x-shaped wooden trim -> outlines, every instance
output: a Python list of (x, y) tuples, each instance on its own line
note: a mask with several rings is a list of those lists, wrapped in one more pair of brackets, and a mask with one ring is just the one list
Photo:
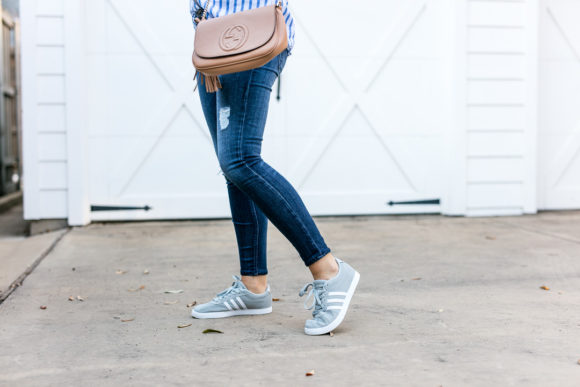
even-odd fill
[(339, 133), (345, 122), (357, 107), (361, 112), (378, 140), (412, 190), (417, 191), (412, 179), (399, 163), (380, 133), (373, 124), (372, 116), (368, 113), (367, 104), (364, 99), (373, 82), (387, 65), (408, 33), (414, 26), (426, 9), (428, 0), (415, 0), (409, 4), (396, 23), (386, 33), (383, 39), (376, 47), (376, 52), (386, 56), (385, 62), (377, 64), (369, 60), (361, 72), (362, 76), (356, 89), (350, 88), (343, 81), (324, 53), (321, 47), (305, 25), (300, 22), (300, 17), (293, 8), (292, 11), (301, 33), (309, 39), (337, 82), (343, 90), (342, 96), (338, 98), (336, 104), (321, 127), (317, 129), (316, 137), (330, 138), (329, 142), (311, 141), (293, 165), (289, 172), (289, 178), (297, 183), (298, 188), (302, 186)]
[[(547, 175), (548, 181), (548, 187), (561, 189), (565, 187), (557, 187), (560, 183), (568, 170), (575, 160), (580, 157), (580, 119), (569, 138), (564, 141), (564, 146), (557, 154), (553, 162), (549, 167)], [(579, 64), (580, 64), (580, 39), (575, 35), (567, 33), (568, 29), (565, 26), (565, 18), (555, 15), (559, 12), (553, 7), (548, 6), (546, 11), (550, 19), (554, 24)]]
[[(152, 136), (142, 139), (149, 142), (146, 146), (146, 152), (133, 155), (138, 160), (138, 164), (134, 166), (132, 171), (121, 188), (115, 196), (122, 196), (148, 159), (165, 136), (174, 120), (183, 107), (187, 111), (207, 140), (211, 145), (212, 141), (207, 130), (203, 130), (205, 126), (205, 121), (201, 122), (197, 117), (203, 117), (199, 104), (194, 97), (193, 88), (194, 84), (191, 79), (181, 76), (181, 72), (176, 64), (158, 60), (151, 52), (162, 52), (163, 44), (149, 26), (138, 17), (138, 13), (134, 8), (137, 3), (124, 1), (108, 0), (110, 7), (115, 13), (141, 48), (148, 59), (172, 92), (164, 103), (158, 109), (152, 113), (148, 128), (144, 129), (148, 133), (154, 133), (156, 137)], [(119, 168), (112, 172), (116, 175), (112, 178), (121, 179), (120, 174), (127, 169)]]

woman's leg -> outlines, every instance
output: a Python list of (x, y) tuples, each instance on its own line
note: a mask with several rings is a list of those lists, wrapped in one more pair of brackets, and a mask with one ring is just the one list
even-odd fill
[[(261, 158), (261, 147), (264, 129), (266, 122), (272, 86), (285, 64), (287, 52), (285, 51), (265, 65), (257, 69), (219, 76), (223, 88), (217, 91), (217, 113), (218, 117), (217, 128), (218, 157), (221, 168), (227, 178), (253, 201), (293, 245), (307, 266), (311, 265), (328, 255), (330, 251), (299, 195), (288, 181)], [(232, 204), (234, 212), (238, 211), (235, 200)], [(333, 259), (330, 265), (336, 265)]]
[[(257, 232), (259, 222), (253, 217), (254, 221), (249, 220), (252, 214), (251, 201), (261, 210), (294, 246), (316, 279), (303, 287), (299, 294), (314, 298), (313, 304), (307, 309), (313, 309), (313, 319), (305, 321), (305, 334), (316, 335), (332, 332), (343, 320), (361, 275), (349, 265), (333, 256), (298, 194), (287, 180), (261, 159), (261, 143), (267, 115), (272, 85), (284, 66), (287, 50), (267, 64), (257, 69), (221, 76), (220, 80), (223, 87), (216, 94), (216, 112), (209, 108), (204, 108), (205, 117), (214, 117), (217, 112), (217, 122), (214, 126), (211, 118), (207, 124), (214, 127), (212, 134), (221, 168), (231, 187), (230, 202), (233, 214), (239, 215), (243, 222), (238, 222), (236, 229), (241, 231), (237, 241), (245, 241), (251, 233), (240, 227), (248, 224), (252, 233)], [(259, 295), (250, 293), (237, 277), (231, 287), (220, 293), (211, 302), (193, 307), (192, 316), (199, 318), (219, 318), (242, 314), (264, 314), (272, 311), (270, 294), (268, 290)], [(234, 186), (252, 201), (243, 200)], [(214, 106), (212, 99), (208, 105)], [(259, 276), (246, 276), (255, 279)]]
[[(267, 272), (266, 259), (267, 228), (268, 224), (267, 218), (256, 204), (226, 177), (226, 182), (233, 223), (237, 240), (240, 264), (240, 271), (245, 283), (249, 290), (255, 293), (262, 293), (266, 287), (266, 276)], [(198, 87), (202, 108), (210, 133), (216, 155), (218, 154), (217, 133), (218, 122), (216, 93), (206, 93), (204, 85), (198, 80)]]

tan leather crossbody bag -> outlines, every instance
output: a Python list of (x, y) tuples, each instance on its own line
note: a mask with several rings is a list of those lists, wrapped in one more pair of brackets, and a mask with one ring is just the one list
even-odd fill
[(196, 76), (201, 76), (201, 82), (205, 83), (207, 92), (216, 92), (221, 86), (218, 75), (244, 71), (259, 67), (267, 63), (288, 47), (286, 26), (280, 0), (274, 5), (261, 7), (216, 18), (206, 19), (208, 7), (211, 0), (207, 0), (204, 9), (202, 16), (197, 25), (194, 42), (194, 49), (192, 60), (196, 70)]

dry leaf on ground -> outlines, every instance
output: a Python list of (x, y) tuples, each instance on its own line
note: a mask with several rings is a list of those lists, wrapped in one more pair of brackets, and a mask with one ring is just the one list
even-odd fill
[(272, 301), (277, 302), (281, 300), (278, 298), (272, 298)]
[(423, 278), (419, 277), (415, 277), (417, 278), (412, 278), (412, 280), (420, 280)]
[(187, 304), (187, 307), (190, 308), (196, 305), (198, 303), (195, 301), (191, 302), (193, 303)]
[(315, 370), (309, 370), (311, 371), (307, 371), (305, 375), (306, 376), (311, 376), (315, 375)]
[(177, 300), (173, 301), (165, 301), (164, 304), (167, 305), (172, 305), (177, 303), (179, 301)]
[(188, 327), (192, 325), (192, 323), (188, 323), (190, 324), (184, 324), (178, 325), (178, 328), (184, 328)]
[(70, 301), (74, 301), (76, 299), (72, 296), (71, 296), (67, 299)]
[(544, 285), (539, 287), (542, 289), (545, 290), (550, 290), (550, 288)]
[(120, 269), (116, 271), (116, 274), (120, 274), (119, 275), (127, 273), (128, 272), (124, 270), (120, 270)]
[(176, 294), (183, 293), (183, 290), (179, 289), (180, 290), (165, 290), (164, 293), (171, 294)]
[(44, 310), (47, 309), (47, 306), (43, 305), (39, 307), (41, 308), (40, 309)]
[(135, 318), (132, 318), (128, 319), (122, 319), (119, 321), (124, 322), (130, 322), (134, 320), (135, 320)]
[(215, 329), (206, 329), (201, 333), (205, 334), (212, 333), (216, 333), (223, 334), (223, 332)]
[(146, 287), (144, 285), (140, 285), (142, 286), (139, 286), (139, 288), (131, 288), (127, 290), (130, 292), (135, 292), (141, 290), (142, 290)]
[(77, 295), (77, 300), (82, 301), (84, 301), (84, 298), (79, 295)]

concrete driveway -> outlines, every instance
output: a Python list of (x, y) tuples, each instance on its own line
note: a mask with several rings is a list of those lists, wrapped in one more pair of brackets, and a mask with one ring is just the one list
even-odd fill
[[(361, 281), (345, 322), (330, 336), (309, 337), (303, 334), (303, 325), (310, 313), (304, 310), (297, 291), (310, 279), (296, 252), (271, 223), (269, 231), (270, 282), (274, 297), (279, 298), (271, 315), (217, 320), (192, 320), (187, 304), (206, 301), (231, 284), (231, 275), (237, 273), (237, 253), (232, 220), (95, 224), (70, 230), (43, 261), (0, 307), (0, 385), (15, 386), (338, 385), (431, 386), (580, 386), (580, 212), (563, 212), (511, 218), (451, 218), (436, 216), (388, 216), (315, 218), (333, 253), (352, 264), (361, 274)], [(206, 328), (221, 330), (224, 334), (203, 334)], [(304, 375), (314, 369), (314, 376)]]

